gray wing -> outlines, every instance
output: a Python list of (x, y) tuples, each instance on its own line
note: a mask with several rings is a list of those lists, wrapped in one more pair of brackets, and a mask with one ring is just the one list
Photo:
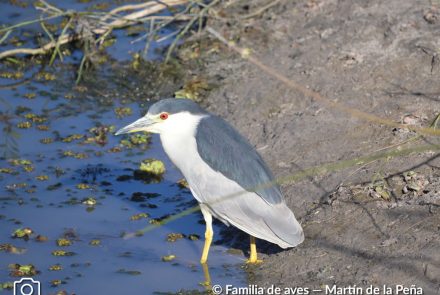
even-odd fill
[(207, 204), (214, 214), (214, 216), (218, 216), (222, 220), (227, 221), (227, 224), (231, 224), (253, 236), (276, 244), (283, 248), (294, 247), (304, 241), (304, 234), (301, 226), (296, 219), (292, 211), (283, 203), (272, 205), (268, 204), (261, 198), (255, 197), (255, 193), (249, 192), (232, 198), (226, 198), (219, 202), (212, 202)]
[(214, 170), (220, 172), (228, 178), (234, 181), (244, 188), (248, 191), (254, 191), (268, 203), (273, 205), (285, 202), (278, 185), (274, 183), (274, 179), (272, 174), (261, 157), (245, 138), (244, 138), (232, 127), (222, 119), (214, 115), (210, 115), (202, 119), (199, 124), (197, 130), (197, 148), (203, 160)]

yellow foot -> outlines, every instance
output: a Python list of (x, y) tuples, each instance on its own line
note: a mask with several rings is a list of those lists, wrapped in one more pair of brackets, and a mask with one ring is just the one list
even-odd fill
[(259, 264), (263, 263), (263, 260), (255, 259), (249, 258), (251, 259), (247, 259), (246, 262), (246, 264)]
[(246, 263), (249, 264), (259, 264), (263, 262), (262, 260), (258, 260), (257, 258), (256, 241), (255, 237), (251, 236), (250, 237), (250, 254), (249, 258)]

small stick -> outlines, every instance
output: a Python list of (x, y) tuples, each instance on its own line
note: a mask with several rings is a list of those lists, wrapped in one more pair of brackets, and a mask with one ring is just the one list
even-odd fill
[[(148, 53), (151, 42), (153, 38), (153, 34), (150, 34), (147, 39), (145, 46), (143, 50), (143, 54), (145, 57)], [(154, 29), (155, 24), (155, 20), (154, 18), (150, 21), (150, 25), (149, 32), (152, 32)]]
[(168, 39), (173, 36), (174, 36), (179, 33), (179, 30), (178, 30), (176, 31), (175, 31), (171, 33), (156, 40), (156, 42), (158, 42), (159, 43), (164, 41)]
[(8, 32), (7, 30), (3, 37), (0, 39), (0, 44), (2, 44), (8, 37), (12, 32), (12, 30), (9, 30)]
[(63, 29), (60, 36), (56, 42), (55, 49), (55, 51), (50, 60), (49, 65), (52, 65), (54, 61), (56, 56), (55, 53), (58, 52), (61, 60), (63, 60), (62, 54), (60, 50), (60, 46), (61, 46), (59, 41), (66, 35), (66, 32), (72, 22), (72, 19), (74, 18), (71, 17)]
[[(51, 41), (51, 42), (55, 42), (55, 40), (53, 36), (49, 30), (48, 30), (43, 21), (41, 21), (40, 24), (43, 29), (45, 32), (49, 37)], [(61, 60), (63, 60), (62, 54), (61, 53), (58, 47), (55, 47), (55, 49), (53, 53), (49, 64), (52, 65), (52, 63), (55, 58), (57, 53), (59, 54)]]
[(36, 20), (25, 21), (8, 27), (1, 29), (0, 28), (0, 33), (1, 33), (18, 28), (24, 26), (32, 24), (39, 22), (43, 20), (48, 20), (60, 17), (71, 14), (71, 12), (67, 12), (60, 14), (43, 18), (35, 19)]
[(87, 57), (87, 56), (88, 55), (84, 54), (82, 59), (80, 65), (78, 72), (77, 78), (75, 83), (78, 84), (80, 82), (82, 75), (83, 70)]
[[(60, 9), (48, 3), (44, 0), (38, 0), (48, 8), (45, 9), (49, 9), (54, 11), (59, 14), (59, 13), (63, 13), (64, 12)], [(37, 9), (42, 10), (44, 9), (37, 7)]]

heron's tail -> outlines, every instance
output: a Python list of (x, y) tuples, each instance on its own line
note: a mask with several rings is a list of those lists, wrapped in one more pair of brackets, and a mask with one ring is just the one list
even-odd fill
[(277, 204), (269, 204), (254, 193), (248, 193), (236, 198), (232, 198), (216, 202), (208, 206), (213, 215), (227, 224), (231, 224), (257, 238), (265, 240), (278, 245), (283, 248), (294, 247), (304, 241), (304, 234), (301, 226), (296, 219), (292, 211), (286, 206), (284, 202)]
[(272, 211), (276, 212), (276, 216), (271, 216), (264, 219), (264, 221), (274, 234), (278, 237), (279, 241), (272, 241), (277, 243), (280, 247), (285, 248), (294, 247), (298, 245), (304, 241), (304, 235), (302, 227), (296, 219), (292, 211), (284, 204), (280, 204), (273, 207), (279, 207)]

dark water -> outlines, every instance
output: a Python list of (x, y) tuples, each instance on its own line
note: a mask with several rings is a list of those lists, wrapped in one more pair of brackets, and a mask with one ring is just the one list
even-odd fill
[[(120, 142), (131, 137), (115, 137), (113, 128), (119, 128), (136, 119), (144, 112), (149, 102), (134, 102), (122, 105), (122, 101), (104, 92), (105, 102), (92, 98), (87, 93), (94, 85), (82, 89), (74, 86), (74, 74), (65, 72), (70, 68), (59, 64), (58, 68), (44, 70), (49, 74), (32, 77), (37, 67), (27, 68), (24, 78), (31, 77), (29, 82), (13, 87), (0, 87), (0, 170), (0, 244), (10, 244), (26, 251), (20, 255), (0, 251), (0, 283), (11, 282), (20, 278), (11, 276), (8, 264), (33, 264), (39, 272), (33, 277), (41, 282), (43, 294), (54, 294), (61, 290), (77, 294), (152, 294), (156, 292), (176, 292), (180, 290), (204, 291), (205, 274), (198, 263), (203, 245), (204, 222), (200, 212), (188, 214), (174, 221), (153, 229), (139, 237), (123, 238), (124, 233), (133, 233), (149, 226), (153, 220), (176, 214), (197, 205), (189, 191), (176, 185), (182, 176), (168, 160), (161, 147), (158, 137), (152, 136), (149, 143), (127, 147)], [(246, 284), (245, 275), (240, 266), (246, 258), (226, 253), (227, 247), (214, 245), (210, 250), (209, 268), (212, 284), (240, 286)], [(133, 178), (134, 173), (141, 161), (148, 158), (160, 159), (165, 163), (166, 172), (160, 182)], [(12, 23), (36, 17), (33, 7), (22, 8), (1, 2), (0, 18)], [(124, 33), (118, 32), (118, 40), (110, 52), (117, 61), (130, 60), (128, 50), (135, 52), (143, 45), (131, 45)], [(28, 240), (10, 237), (16, 229), (30, 227), (34, 232)], [(64, 2), (60, 5), (64, 8), (85, 9), (86, 4)], [(169, 233), (183, 233), (185, 237), (174, 242), (165, 241)], [(75, 252), (74, 256), (53, 256), (54, 249)], [(62, 247), (57, 245), (56, 240), (64, 237), (71, 241), (73, 245)], [(117, 107), (129, 107), (131, 115), (118, 116)], [(7, 85), (18, 81), (0, 78), (0, 85)], [(146, 212), (149, 217), (132, 220), (132, 216)], [(162, 261), (162, 256), (175, 255), (175, 259), (169, 262)], [(43, 242), (36, 241), (36, 235), (46, 236), (48, 240)], [(54, 271), (48, 269), (55, 264), (61, 265), (62, 270)], [(138, 192), (144, 194), (134, 202), (131, 197)], [(53, 280), (62, 280), (61, 286), (51, 286)], [(97, 201), (95, 205), (85, 203), (87, 197)], [(189, 239), (190, 235), (202, 237), (198, 240)], [(99, 240), (99, 245), (90, 245), (95, 240)], [(12, 290), (2, 290), (6, 294), (12, 294)], [(26, 126), (22, 122), (31, 122), (31, 127)], [(78, 57), (75, 52), (70, 61)], [(3, 67), (1, 71), (12, 71)]]

